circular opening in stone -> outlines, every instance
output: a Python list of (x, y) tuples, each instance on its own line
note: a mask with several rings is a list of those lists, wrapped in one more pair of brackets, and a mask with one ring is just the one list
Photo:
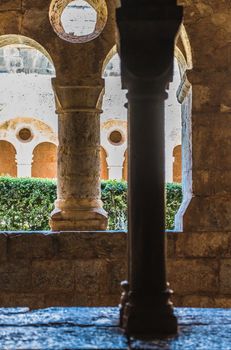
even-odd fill
[(67, 0), (54, 0), (51, 2), (49, 15), (51, 24), (58, 36), (67, 41), (74, 43), (82, 43), (90, 41), (99, 36), (103, 29), (106, 23), (107, 19), (107, 8), (105, 0), (73, 0), (75, 1)]
[(20, 129), (18, 133), (18, 138), (21, 140), (19, 141), (25, 142), (29, 142), (32, 138), (32, 133), (30, 129), (26, 128), (21, 128), (23, 129)]
[(85, 1), (81, 0), (77, 0), (69, 3), (65, 8), (61, 16), (61, 22), (65, 32), (71, 35), (80, 36), (92, 34), (94, 32), (97, 20), (97, 13), (95, 9), (89, 4)]
[(121, 132), (117, 130), (115, 130), (111, 132), (109, 136), (109, 140), (112, 144), (117, 145), (119, 145), (123, 143), (123, 136)]

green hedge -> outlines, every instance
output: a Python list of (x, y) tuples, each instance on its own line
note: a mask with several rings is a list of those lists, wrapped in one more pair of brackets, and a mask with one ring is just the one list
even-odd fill
[(53, 210), (56, 197), (56, 185), (55, 181), (45, 179), (27, 178), (20, 178), (0, 177), (0, 230), (49, 230), (48, 220), (50, 212)]
[[(48, 220), (50, 212), (53, 210), (56, 197), (56, 184), (55, 180), (30, 178), (20, 178), (0, 177), (0, 230), (49, 230)], [(123, 181), (108, 180), (101, 183), (103, 205), (109, 216), (109, 223), (108, 228), (113, 230), (122, 229), (127, 229), (127, 183)], [(167, 184), (166, 189), (167, 200), (166, 207), (166, 229), (173, 229), (174, 225), (174, 216), (181, 202), (182, 198), (181, 186), (178, 184)]]

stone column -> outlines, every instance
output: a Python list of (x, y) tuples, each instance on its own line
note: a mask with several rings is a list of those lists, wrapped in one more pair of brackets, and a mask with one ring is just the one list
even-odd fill
[[(191, 232), (208, 232), (231, 231), (231, 225), (230, 215), (231, 209), (231, 185), (230, 181), (231, 169), (230, 145), (231, 135), (231, 120), (230, 115), (231, 111), (230, 96), (230, 78), (225, 72), (225, 63), (220, 72), (219, 67), (213, 67), (212, 73), (208, 67), (202, 70), (195, 67), (193, 71), (187, 74), (189, 80), (192, 85), (192, 97), (190, 92), (186, 98), (183, 105), (183, 140), (182, 144), (183, 158), (183, 187), (184, 199), (179, 211), (176, 216), (176, 223), (175, 227), (177, 231)], [(210, 60), (207, 64), (211, 64)]]
[(128, 89), (128, 144), (129, 174), (128, 179), (129, 191), (129, 255), (129, 288), (126, 284), (121, 303), (121, 323), (128, 334), (148, 335), (176, 333), (177, 329), (177, 320), (173, 313), (172, 304), (169, 300), (171, 292), (166, 281), (165, 242), (165, 177), (164, 126), (165, 122), (164, 113), (164, 102), (167, 97), (166, 87), (173, 75), (173, 61), (174, 39), (182, 19), (182, 8), (170, 1), (168, 6), (148, 0), (145, 6), (140, 1), (135, 3), (124, 0), (120, 9), (117, 10), (117, 19), (120, 35), (121, 66), (123, 87)]
[(51, 215), (50, 225), (52, 230), (105, 230), (107, 226), (107, 215), (102, 207), (102, 203), (100, 197), (100, 123), (99, 119), (102, 96), (104, 89), (103, 80), (101, 85), (97, 86), (61, 86), (54, 77), (52, 81), (55, 95), (57, 112), (59, 120), (58, 125), (59, 146), (58, 151), (57, 194), (57, 199), (55, 203), (55, 208)]

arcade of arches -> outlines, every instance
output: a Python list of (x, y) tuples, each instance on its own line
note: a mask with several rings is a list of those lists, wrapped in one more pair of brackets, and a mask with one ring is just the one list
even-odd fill
[[(53, 93), (50, 81), (55, 72), (53, 65), (41, 52), (28, 46), (16, 45), (7, 45), (0, 49), (1, 99), (1, 104), (4, 106), (0, 112), (0, 139), (10, 142), (16, 149), (16, 158), (11, 160), (13, 166), (17, 164), (17, 176), (56, 177), (56, 161), (49, 165), (51, 171), (47, 172), (45, 167), (41, 167), (38, 173), (32, 172), (28, 169), (34, 166), (34, 159), (31, 155), (31, 148), (40, 142), (54, 142), (57, 146), (58, 142), (57, 132), (58, 124)], [(105, 92), (102, 105), (103, 112), (100, 118), (101, 150), (100, 154), (102, 179), (126, 179), (126, 159), (125, 154), (127, 146), (127, 111), (124, 105), (126, 101), (125, 92), (121, 89), (120, 60), (118, 54), (115, 54), (108, 63), (104, 70), (103, 76), (105, 80)], [(174, 175), (174, 171), (181, 174), (181, 158), (174, 158), (173, 152), (175, 147), (181, 143), (181, 116), (180, 105), (177, 99), (177, 92), (180, 82), (180, 77), (177, 60), (175, 60), (175, 69), (174, 80), (169, 89), (169, 97), (166, 103), (166, 182), (181, 182), (181, 178)], [(1, 175), (10, 175), (7, 166), (2, 163)], [(27, 130), (30, 135), (27, 139), (20, 137), (20, 133)], [(42, 146), (36, 150), (45, 161), (46, 154), (42, 152)], [(23, 114), (24, 119), (16, 117)], [(23, 172), (23, 168), (29, 170)], [(30, 115), (34, 116), (32, 121)], [(33, 126), (37, 120), (36, 127)]]
[[(126, 91), (121, 90), (115, 46), (118, 41), (115, 20), (116, 1), (112, 0), (84, 1), (87, 5), (79, 5), (74, 1), (50, 0), (34, 1), (8, 0), (0, 3), (0, 173), (15, 176), (57, 177), (57, 199), (50, 219), (51, 233), (0, 233), (0, 306), (24, 306), (37, 307), (79, 305), (117, 305), (120, 297), (120, 281), (126, 278), (126, 248), (127, 236), (125, 232), (107, 232), (107, 214), (102, 207), (100, 195), (100, 178), (127, 178), (127, 126)], [(231, 128), (230, 79), (230, 5), (225, 1), (182, 1), (184, 8), (184, 22), (176, 39), (175, 56), (175, 67), (177, 78), (168, 86), (169, 98), (166, 102), (165, 126), (166, 134), (165, 152), (168, 181), (182, 181), (184, 199), (176, 218), (176, 231), (168, 233), (168, 279), (175, 292), (174, 301), (176, 305), (204, 307), (231, 307), (231, 198), (230, 175), (231, 168), (230, 147)], [(78, 26), (73, 30), (62, 22), (69, 16), (63, 13), (68, 2), (68, 13), (77, 8), (76, 19), (81, 11), (90, 16), (89, 28), (84, 20), (82, 32)]]

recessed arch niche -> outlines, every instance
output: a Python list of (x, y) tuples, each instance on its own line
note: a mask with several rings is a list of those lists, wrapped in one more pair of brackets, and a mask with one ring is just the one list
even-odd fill
[(0, 140), (0, 176), (7, 176), (16, 177), (17, 175), (16, 155), (16, 151), (14, 146), (9, 142), (4, 140)]
[(43, 178), (56, 178), (57, 176), (57, 146), (54, 144), (50, 142), (43, 142), (39, 144), (38, 144), (33, 151), (32, 175), (32, 177)]

